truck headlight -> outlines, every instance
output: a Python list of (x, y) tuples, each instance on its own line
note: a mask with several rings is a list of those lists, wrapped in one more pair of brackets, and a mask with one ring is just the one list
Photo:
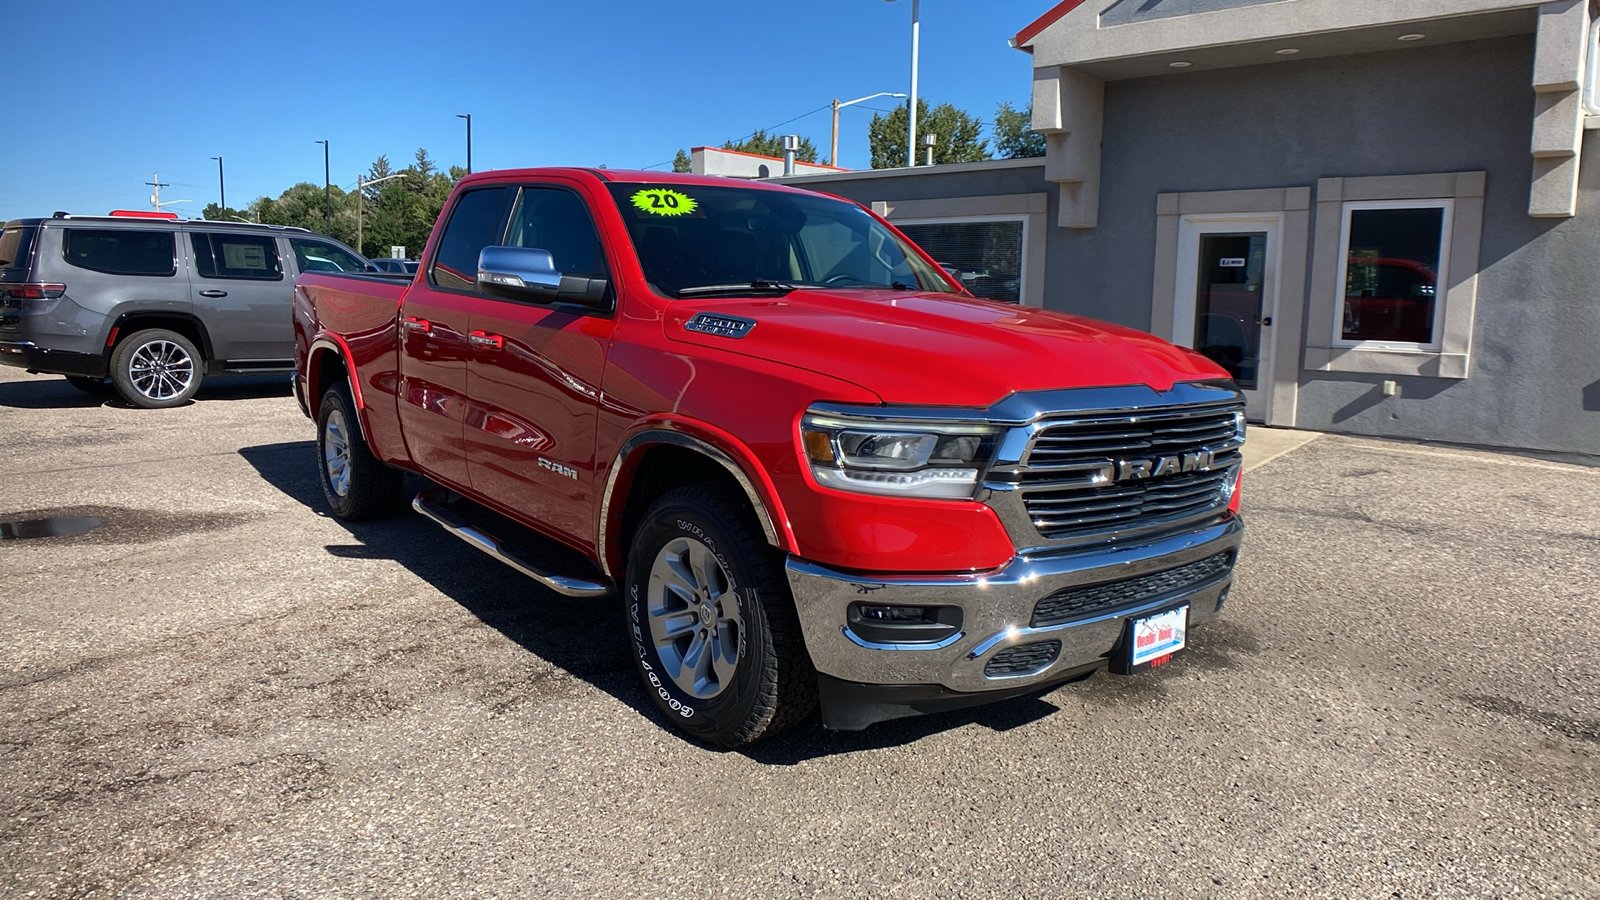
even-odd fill
[(809, 412), (801, 421), (802, 446), (815, 478), (824, 486), (846, 491), (894, 496), (952, 499), (972, 499), (981, 473), (992, 452), (997, 428), (963, 423), (920, 423), (888, 424)]

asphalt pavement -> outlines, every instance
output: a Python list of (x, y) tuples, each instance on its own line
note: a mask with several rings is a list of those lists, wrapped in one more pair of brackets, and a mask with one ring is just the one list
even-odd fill
[(1246, 476), (1247, 543), (1223, 619), (1194, 631), (1193, 650), (1143, 677), (1106, 676), (990, 707), (830, 734), (814, 723), (742, 751), (714, 751), (687, 741), (660, 719), (636, 682), (612, 603), (558, 598), (409, 513), (387, 522), (347, 526), (325, 515), (316, 481), (312, 433), (282, 381), (221, 380), (185, 408), (149, 412), (89, 398), (56, 378), (0, 369), (1, 521), (77, 516), (102, 523), (77, 535), (0, 540), (0, 896), (77, 897), (1340, 897), (1600, 896), (1600, 606), (1600, 469), (1520, 456), (1326, 435), (1281, 453)]

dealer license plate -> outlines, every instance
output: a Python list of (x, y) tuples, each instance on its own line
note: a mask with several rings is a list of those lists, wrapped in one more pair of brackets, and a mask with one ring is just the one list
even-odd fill
[(1130, 664), (1135, 668), (1185, 648), (1189, 605), (1179, 607), (1134, 620), (1131, 629), (1132, 643)]

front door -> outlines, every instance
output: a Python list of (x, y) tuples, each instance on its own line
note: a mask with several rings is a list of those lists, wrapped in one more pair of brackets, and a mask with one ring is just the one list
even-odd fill
[(1280, 222), (1276, 217), (1186, 219), (1181, 230), (1174, 328), (1175, 342), (1195, 349), (1228, 371), (1245, 395), (1248, 419), (1265, 421), (1272, 375), (1273, 320), (1276, 304)]

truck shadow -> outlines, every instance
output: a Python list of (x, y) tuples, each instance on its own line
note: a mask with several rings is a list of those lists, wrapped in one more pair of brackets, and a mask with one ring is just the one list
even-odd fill
[[(79, 390), (60, 377), (38, 376), (20, 380), (0, 382), (0, 408), (29, 409), (34, 410), (80, 408), (107, 406), (123, 409), (135, 409), (113, 393), (106, 396), (92, 395)], [(270, 376), (252, 375), (229, 375), (206, 378), (192, 403), (293, 396), (287, 374)]]
[[(655, 709), (642, 687), (630, 656), (620, 603), (608, 600), (575, 600), (552, 593), (461, 542), (444, 535), (435, 524), (409, 511), (388, 520), (337, 523), (351, 535), (352, 543), (326, 546), (329, 554), (343, 558), (394, 560), (530, 653), (608, 693), (670, 731), (673, 725)], [(763, 765), (795, 765), (811, 759), (909, 744), (934, 734), (974, 723), (1000, 732), (1026, 725), (1058, 711), (1057, 707), (1034, 694), (983, 707), (880, 723), (860, 732), (833, 732), (823, 729), (817, 717), (776, 737), (736, 751)], [(324, 503), (314, 467), (314, 441), (297, 441), (241, 448), (238, 452), (270, 485), (323, 516)], [(408, 475), (406, 487), (411, 494), (426, 488), (428, 481)]]

